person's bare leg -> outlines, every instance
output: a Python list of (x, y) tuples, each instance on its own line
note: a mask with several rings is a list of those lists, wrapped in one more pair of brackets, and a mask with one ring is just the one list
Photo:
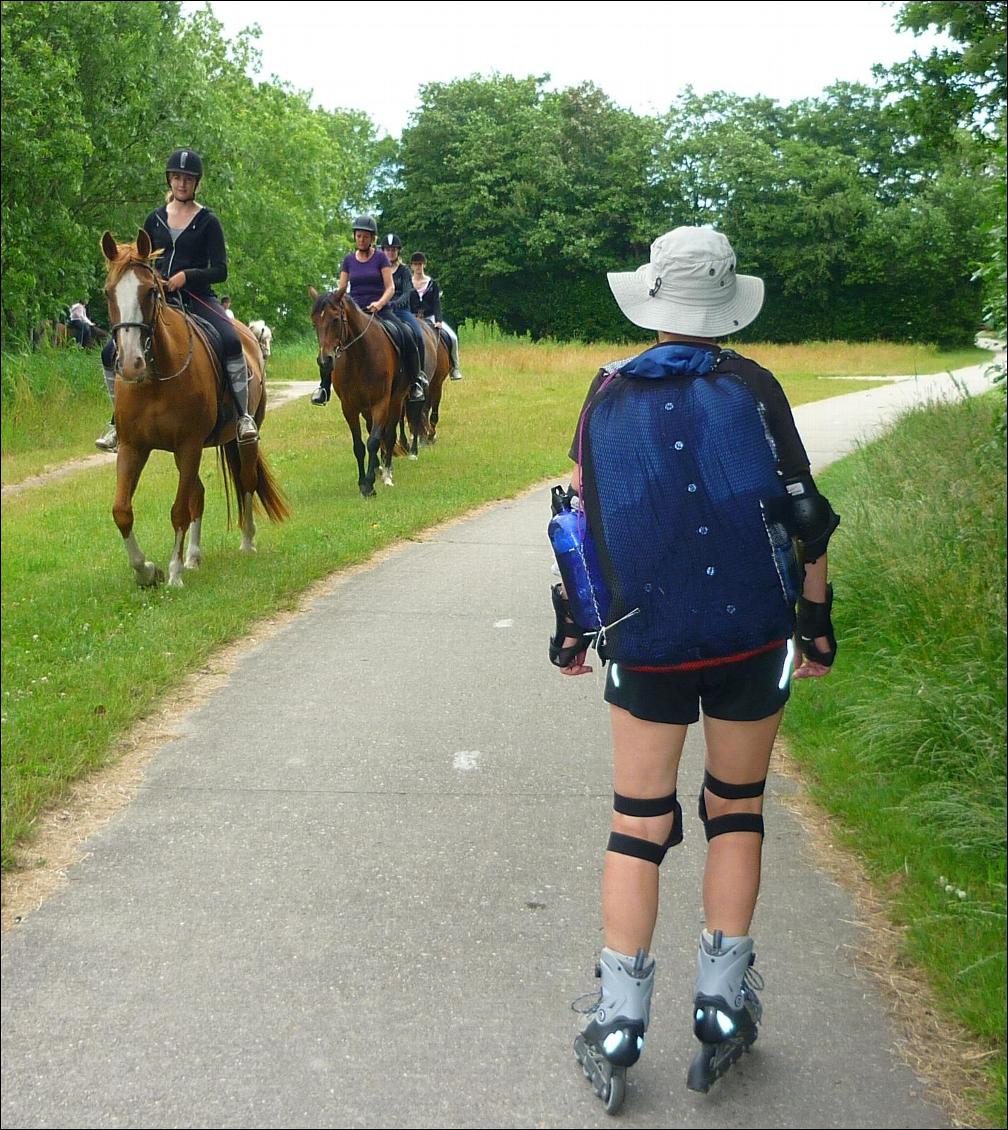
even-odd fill
[[(713, 837), (708, 844), (703, 884), (703, 901), (706, 930), (721, 930), (726, 937), (741, 937), (748, 934), (760, 887), (762, 838), (757, 832), (731, 832)], [(706, 768), (714, 778), (730, 784), (749, 785), (766, 778), (773, 744), (783, 710), (767, 718), (754, 722), (736, 722), (703, 718), (707, 749)], [(762, 796), (728, 800), (705, 790), (705, 802), (709, 819), (732, 813), (762, 813)]]
[[(688, 727), (643, 721), (617, 706), (610, 706), (613, 747), (613, 771), (614, 791), (624, 796), (641, 799), (666, 797), (676, 790), (678, 767)], [(657, 914), (660, 869), (653, 862), (607, 850), (603, 869), (602, 904), (605, 943), (610, 949), (631, 956), (640, 948), (649, 952)], [(612, 831), (662, 844), (666, 842), (672, 832), (673, 814), (654, 817), (634, 817), (613, 811)]]

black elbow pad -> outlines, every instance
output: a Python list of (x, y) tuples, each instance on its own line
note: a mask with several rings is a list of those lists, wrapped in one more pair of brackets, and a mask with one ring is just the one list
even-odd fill
[(789, 532), (800, 541), (804, 549), (806, 562), (813, 563), (824, 554), (831, 536), (840, 523), (840, 518), (833, 510), (827, 498), (819, 493), (811, 476), (802, 476), (795, 479), (787, 480), (785, 484), (790, 502), (791, 517)]

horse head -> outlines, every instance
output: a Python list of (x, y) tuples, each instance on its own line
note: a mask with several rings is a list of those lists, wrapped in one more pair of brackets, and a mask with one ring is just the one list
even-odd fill
[(311, 317), (319, 341), (319, 357), (323, 363), (327, 358), (333, 361), (355, 341), (356, 322), (360, 320), (362, 314), (351, 298), (347, 296), (345, 288), (321, 294), (313, 287), (309, 287), (309, 294), (313, 301)]
[(115, 339), (117, 348), (117, 369), (125, 380), (142, 381), (148, 376), (148, 368), (151, 362), (151, 346), (159, 305), (164, 299), (163, 282), (151, 262), (160, 252), (152, 252), (150, 237), (141, 228), (135, 243), (118, 244), (107, 230), (102, 237), (101, 247), (108, 266), (104, 289), (108, 304), (110, 332)]
[(272, 332), (264, 320), (255, 320), (248, 323), (248, 327), (259, 343), (262, 354), (264, 359), (268, 359), (271, 354)]

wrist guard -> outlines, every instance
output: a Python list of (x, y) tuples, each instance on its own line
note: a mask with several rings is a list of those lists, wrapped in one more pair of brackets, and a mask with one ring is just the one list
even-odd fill
[[(576, 624), (571, 615), (570, 605), (560, 584), (554, 584), (551, 590), (552, 601), (556, 619), (555, 633), (549, 640), (549, 654), (550, 662), (560, 668), (570, 667), (577, 655), (586, 650), (595, 637), (595, 632), (588, 633)], [(565, 638), (575, 638), (577, 642), (566, 647), (563, 646)]]
[[(826, 667), (831, 667), (835, 659), (837, 651), (837, 643), (831, 619), (831, 611), (833, 600), (833, 585), (827, 585), (827, 598), (825, 603), (812, 602), (803, 597), (799, 598), (797, 608), (797, 628), (799, 645), (805, 658)], [(830, 650), (823, 654), (815, 644), (816, 637), (825, 637), (828, 641)]]

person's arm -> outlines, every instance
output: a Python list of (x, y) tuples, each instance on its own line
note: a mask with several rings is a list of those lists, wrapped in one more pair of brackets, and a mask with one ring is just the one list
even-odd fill
[(368, 310), (376, 313), (386, 306), (394, 293), (394, 283), (392, 277), (392, 271), (391, 267), (387, 267), (381, 269), (381, 275), (385, 288), (384, 292), (377, 302), (369, 303)]
[(172, 275), (168, 282), (169, 290), (175, 290), (185, 287), (196, 290), (207, 290), (213, 283), (226, 281), (228, 274), (227, 256), (223, 230), (216, 214), (208, 213), (200, 234), (206, 251), (207, 267), (189, 267)]
[(392, 273), (394, 293), (391, 305), (396, 309), (407, 310), (411, 309), (411, 296), (414, 291), (411, 274), (406, 266), (402, 264)]
[(440, 289), (436, 280), (431, 280), (428, 287), (430, 315), (434, 320), (436, 326), (439, 327), (443, 321), (440, 293)]

